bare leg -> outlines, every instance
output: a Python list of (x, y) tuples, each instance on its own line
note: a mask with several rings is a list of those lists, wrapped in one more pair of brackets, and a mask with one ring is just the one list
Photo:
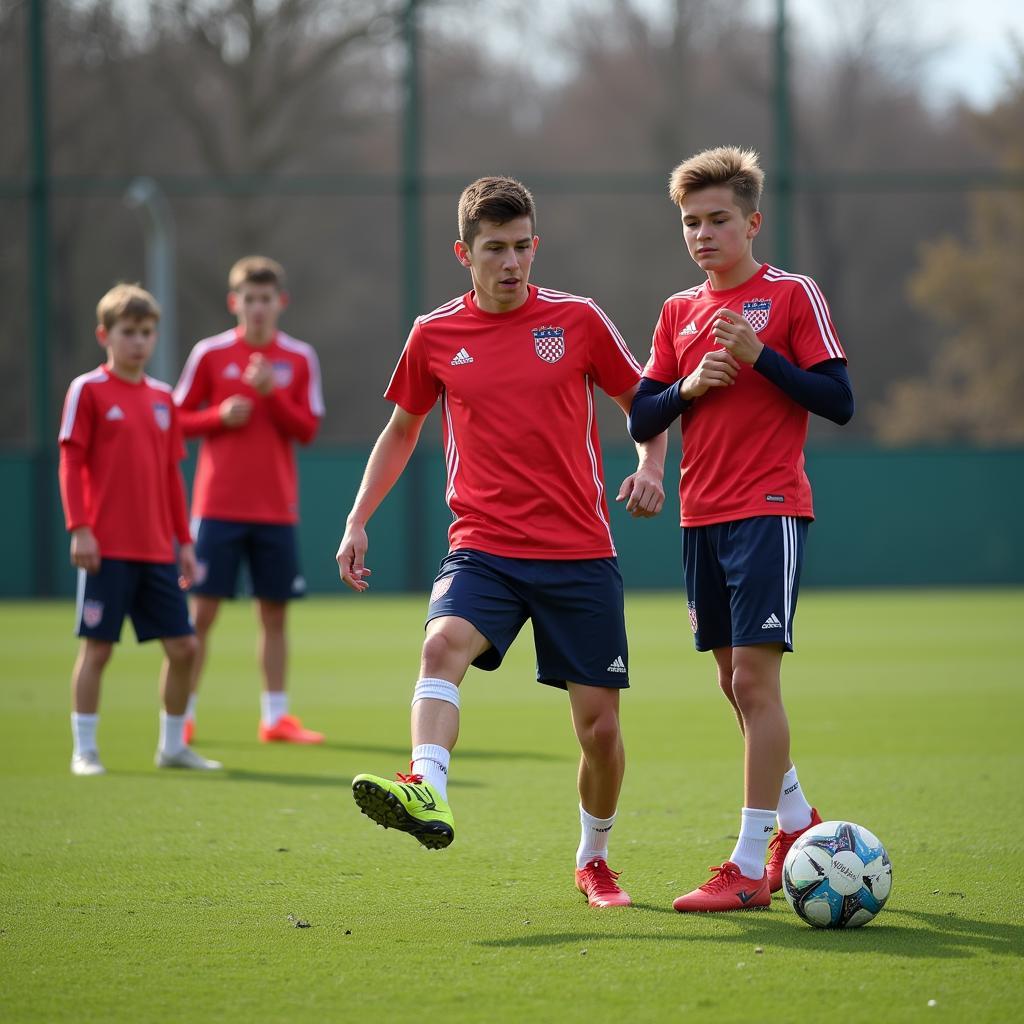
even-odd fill
[(268, 692), (284, 692), (286, 688), (287, 646), (286, 624), (287, 618), (287, 602), (258, 599), (258, 607), (260, 630), (258, 644), (258, 656), (264, 680), (264, 689)]
[(198, 642), (196, 636), (188, 635), (162, 639), (165, 655), (160, 674), (160, 690), (164, 708), (168, 715), (183, 716), (186, 712), (193, 675), (194, 664), (197, 658)]
[(98, 711), (102, 674), (112, 654), (113, 643), (86, 638), (81, 641), (71, 678), (72, 709), (79, 714), (96, 714)]
[(197, 595), (192, 598), (192, 610), (193, 622), (196, 633), (196, 653), (192, 666), (190, 682), (190, 693), (197, 693), (200, 681), (205, 664), (208, 648), (208, 635), (218, 614), (221, 598)]
[(573, 726), (581, 748), (578, 782), (580, 801), (585, 810), (594, 817), (609, 818), (615, 813), (624, 773), (625, 758), (619, 719), (619, 689), (569, 683), (568, 687)]

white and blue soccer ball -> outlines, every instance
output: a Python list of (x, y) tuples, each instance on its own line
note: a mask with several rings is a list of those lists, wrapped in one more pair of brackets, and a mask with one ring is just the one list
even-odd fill
[(828, 821), (811, 827), (796, 840), (786, 857), (783, 869), (783, 887), (786, 898), (798, 916), (812, 926), (820, 928), (854, 928), (868, 923), (881, 911), (891, 891), (892, 869), (886, 850), (873, 833), (859, 825), (843, 821)]

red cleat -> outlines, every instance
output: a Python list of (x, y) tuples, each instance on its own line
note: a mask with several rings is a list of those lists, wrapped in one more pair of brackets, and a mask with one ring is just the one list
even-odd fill
[(711, 912), (750, 909), (762, 909), (770, 906), (771, 900), (766, 874), (759, 880), (743, 876), (733, 862), (727, 861), (721, 865), (709, 868), (715, 874), (708, 882), (691, 892), (677, 898), (673, 904), (675, 910), (681, 912)]
[(812, 808), (810, 822), (804, 828), (791, 832), (778, 831), (769, 844), (770, 857), (767, 866), (767, 874), (770, 892), (774, 893), (780, 891), (783, 886), (783, 867), (786, 856), (797, 838), (814, 825), (820, 824), (822, 820), (816, 809)]
[(187, 718), (185, 721), (183, 731), (183, 741), (186, 746), (190, 746), (194, 738), (195, 728), (195, 724), (193, 719)]
[(301, 744), (320, 744), (325, 739), (324, 734), (310, 730), (304, 728), (298, 718), (290, 715), (282, 715), (273, 726), (268, 726), (261, 721), (259, 728), (259, 738), (262, 743), (279, 742)]
[(586, 864), (583, 869), (577, 869), (575, 873), (576, 887), (588, 898), (589, 906), (597, 908), (622, 907), (631, 906), (631, 898), (617, 883), (620, 872), (611, 871), (604, 859), (596, 858)]

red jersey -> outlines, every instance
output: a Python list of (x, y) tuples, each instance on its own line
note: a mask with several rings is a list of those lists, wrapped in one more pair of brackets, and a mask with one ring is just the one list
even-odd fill
[[(298, 488), (293, 441), (307, 445), (315, 436), (324, 412), (319, 364), (313, 347), (281, 332), (266, 346), (249, 345), (236, 328), (197, 343), (190, 354), (174, 392), (186, 438), (202, 436), (193, 490), (192, 512), (195, 517), (259, 523), (292, 524), (298, 521)], [(275, 386), (268, 396), (262, 395), (242, 380), (251, 355), (261, 353), (273, 366)], [(233, 395), (244, 395), (254, 402), (250, 418), (242, 427), (228, 428), (221, 423), (219, 405)]]
[[(709, 390), (681, 415), (683, 444), (680, 486), (681, 525), (697, 526), (771, 514), (813, 518), (811, 488), (803, 467), (809, 412), (749, 365), (742, 365), (734, 386)], [(753, 277), (734, 289), (715, 291), (708, 282), (671, 296), (663, 306), (644, 376), (670, 384), (694, 371), (705, 353), (719, 346), (711, 331), (715, 311), (728, 307), (748, 320), (761, 342), (803, 369), (830, 359), (846, 359), (823, 295), (812, 279), (763, 265)]]
[(447, 469), (446, 499), (455, 519), (448, 533), (451, 550), (470, 548), (505, 557), (553, 559), (604, 558), (615, 554), (608, 516), (593, 392), (595, 383), (612, 397), (627, 391), (639, 382), (640, 367), (608, 316), (589, 298), (529, 286), (528, 300), (515, 311), (494, 314), (478, 309), (471, 291), (416, 320), (385, 396), (413, 415), (427, 414), (440, 396)]
[(180, 463), (186, 453), (169, 385), (146, 376), (136, 384), (122, 379), (104, 366), (76, 378), (67, 391), (59, 435), (60, 453), (59, 478), (67, 530), (89, 525), (97, 540), (101, 557), (163, 563), (175, 561), (174, 539), (191, 544)]

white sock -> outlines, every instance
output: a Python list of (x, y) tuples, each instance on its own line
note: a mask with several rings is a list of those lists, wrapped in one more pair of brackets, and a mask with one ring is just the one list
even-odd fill
[(264, 691), (261, 695), (261, 711), (263, 724), (269, 727), (273, 727), (281, 717), (288, 714), (288, 696), (286, 691)]
[(613, 813), (610, 818), (603, 819), (592, 816), (580, 805), (581, 838), (576, 857), (576, 865), (578, 869), (582, 869), (591, 861), (597, 858), (607, 861), (609, 834), (617, 816)]
[(413, 748), (411, 758), (411, 771), (415, 774), (419, 774), (438, 792), (442, 799), (447, 800), (447, 784), (451, 753), (442, 746), (434, 744), (421, 744)]
[(784, 775), (777, 813), (779, 829), (786, 832), (793, 832), (806, 828), (811, 821), (812, 809), (804, 795), (797, 776), (795, 765)]
[(183, 735), (185, 720), (185, 715), (176, 716), (167, 714), (166, 711), (160, 711), (160, 727), (159, 750), (165, 754), (172, 755), (179, 753), (185, 747)]
[(98, 751), (96, 736), (98, 724), (98, 714), (83, 714), (72, 711), (71, 720), (73, 743), (73, 755), (77, 756), (84, 753)]
[(193, 693), (189, 696), (185, 715), (186, 719), (194, 722), (196, 717), (196, 710), (198, 701), (198, 697), (197, 693)]
[(770, 839), (775, 830), (775, 811), (771, 810), (742, 807), (740, 834), (730, 860), (737, 865), (742, 875), (748, 878), (760, 879), (764, 876), (767, 850)]

